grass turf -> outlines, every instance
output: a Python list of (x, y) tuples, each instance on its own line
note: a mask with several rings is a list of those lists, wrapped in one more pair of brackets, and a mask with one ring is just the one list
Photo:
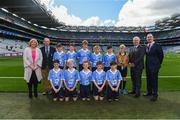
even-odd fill
[[(23, 62), (21, 57), (0, 57), (0, 77), (23, 77)], [(180, 76), (180, 54), (176, 54), (172, 53), (170, 54), (166, 54), (165, 57), (162, 67), (161, 67), (159, 75), (162, 76)], [(18, 92), (18, 91), (22, 92), (26, 92), (27, 90), (26, 82), (22, 79), (24, 78), (0, 78), (0, 91), (3, 92)], [(163, 78), (160, 77), (159, 80), (159, 90), (162, 91), (175, 91), (180, 90), (180, 77), (174, 78), (169, 77)], [(142, 90), (145, 91), (146, 85), (146, 81), (144, 77), (142, 80)], [(127, 82), (127, 89), (129, 90), (131, 87), (131, 81), (128, 77)], [(39, 91), (42, 91), (42, 87), (40, 84)], [(143, 73), (143, 76), (145, 76), (145, 73)]]
[(92, 118), (101, 119), (111, 119), (120, 118), (124, 119), (127, 118), (140, 119), (138, 118), (145, 119), (151, 118), (158, 119), (158, 118), (165, 119), (176, 119), (180, 118), (180, 110), (179, 112), (180, 104), (180, 92), (161, 92), (160, 95), (159, 100), (156, 102), (150, 102), (149, 99), (142, 97), (136, 99), (131, 96), (123, 96), (125, 97), (120, 96), (120, 101), (116, 102), (112, 102), (110, 103), (106, 101), (99, 102), (93, 101), (88, 102), (79, 100), (76, 103), (71, 101), (66, 103), (67, 102), (53, 102), (48, 99), (44, 96), (39, 96), (39, 98), (30, 100), (28, 99), (26, 94), (24, 93), (0, 93), (0, 104), (1, 102), (0, 109), (0, 118), (10, 119), (14, 118), (21, 119), (25, 118), (27, 119), (34, 118), (38, 119), (49, 118), (62, 118), (67, 119), (74, 118), (81, 119), (85, 118), (94, 119)]
[[(112, 118), (156, 118), (154, 119), (161, 118), (170, 118), (168, 119), (176, 118), (180, 118), (180, 110), (179, 112), (180, 104), (180, 77), (175, 77), (173, 78), (169, 77), (163, 78), (159, 77), (159, 87), (160, 95), (159, 99), (156, 103), (149, 102), (149, 99), (142, 97), (136, 99), (131, 96), (120, 96), (120, 101), (116, 102), (108, 103), (107, 101), (99, 102), (92, 101), (88, 102), (81, 101), (77, 101), (77, 103), (71, 102), (66, 103), (64, 102), (53, 102), (45, 97), (40, 95), (39, 99), (29, 100), (26, 93), (19, 93), (22, 92), (26, 92), (27, 90), (26, 82), (21, 78), (0, 78), (0, 111), (0, 118), (4, 118), (8, 119), (13, 118), (70, 118), (107, 118), (105, 119)], [(0, 57), (0, 77), (23, 77), (23, 63), (21, 57)], [(171, 53), (172, 54), (166, 54), (162, 67), (159, 74), (161, 76), (180, 76), (180, 55)], [(142, 91), (145, 91), (146, 85), (145, 79), (143, 77), (142, 82)], [(129, 78), (127, 88), (129, 91), (131, 87), (131, 82)], [(41, 93), (42, 87), (40, 84), (39, 90)]]

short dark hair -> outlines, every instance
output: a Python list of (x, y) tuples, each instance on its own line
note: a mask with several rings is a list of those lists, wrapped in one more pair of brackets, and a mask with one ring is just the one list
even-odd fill
[(110, 66), (113, 66), (118, 64), (114, 61), (113, 60), (110, 64)]
[(58, 63), (59, 65), (59, 60), (54, 60), (53, 63)]
[(61, 43), (59, 43), (55, 46), (58, 48), (59, 47), (63, 47)]
[(104, 65), (103, 62), (99, 61), (96, 63), (96, 66), (100, 65)]
[(70, 43), (69, 46), (73, 46), (74, 48), (75, 44), (76, 43)]
[(106, 50), (107, 49), (112, 49), (112, 46), (107, 46)]
[(86, 40), (84, 40), (83, 39), (82, 44), (88, 45), (88, 41)]
[(86, 60), (87, 61), (82, 62), (84, 63), (82, 64), (87, 63), (90, 65), (90, 62)]

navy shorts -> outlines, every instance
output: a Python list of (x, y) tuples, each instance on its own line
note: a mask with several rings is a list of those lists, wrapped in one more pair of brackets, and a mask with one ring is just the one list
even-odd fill
[[(56, 92), (52, 89), (52, 94), (53, 98), (63, 98), (64, 96), (64, 88), (61, 88), (58, 93), (54, 93)], [(60, 88), (58, 87), (60, 86), (55, 86), (56, 89)]]
[[(107, 87), (107, 99), (117, 99), (119, 95), (119, 91), (115, 92), (117, 91), (112, 91), (109, 85)], [(116, 86), (113, 86), (114, 89)]]
[(65, 97), (77, 97), (77, 92), (76, 88), (72, 91), (67, 91), (69, 90), (65, 89)]
[[(106, 92), (105, 87), (107, 86), (104, 86), (103, 90), (100, 92), (98, 92), (98, 88), (94, 85), (96, 84), (93, 84), (93, 96), (99, 96), (104, 97), (105, 95), (105, 90)], [(102, 85), (97, 85), (100, 87), (103, 85), (101, 84)]]
[(89, 85), (80, 85), (80, 94), (81, 98), (90, 98), (90, 90), (91, 86)]

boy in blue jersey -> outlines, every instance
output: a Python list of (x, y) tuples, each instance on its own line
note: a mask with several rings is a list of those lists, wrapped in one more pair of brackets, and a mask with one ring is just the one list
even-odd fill
[(99, 62), (96, 63), (97, 68), (93, 73), (92, 78), (93, 84), (94, 82), (93, 89), (93, 95), (95, 100), (98, 101), (98, 100), (102, 101), (104, 99), (105, 93), (106, 78), (106, 74), (103, 69), (103, 63), (99, 61)]
[(83, 67), (82, 65), (84, 61), (89, 61), (90, 63), (91, 52), (88, 48), (88, 41), (84, 40), (82, 43), (82, 49), (79, 50), (77, 56), (78, 56), (79, 66), (79, 71), (82, 71)]
[(76, 87), (78, 83), (80, 78), (79, 77), (79, 73), (74, 67), (74, 63), (73, 59), (70, 59), (67, 61), (69, 69), (68, 67), (67, 71), (66, 69), (64, 73), (64, 78), (65, 94), (65, 100), (66, 102), (69, 101), (69, 98), (72, 97), (74, 102), (75, 101), (77, 100), (77, 92)]
[(96, 63), (100, 61), (102, 62), (103, 60), (103, 56), (100, 52), (100, 46), (94, 46), (93, 49), (94, 53), (91, 54), (91, 59), (92, 67), (92, 71), (93, 73), (96, 69)]
[(69, 50), (66, 54), (66, 60), (71, 59), (75, 60), (74, 61), (74, 68), (77, 68), (77, 62), (76, 64), (77, 58), (77, 53), (75, 52), (75, 48), (73, 44), (71, 43), (69, 46)]
[(90, 101), (90, 92), (92, 77), (92, 72), (89, 70), (90, 64), (88, 61), (84, 61), (83, 64), (83, 69), (80, 73), (80, 94), (83, 101), (88, 100), (86, 101)]
[(54, 62), (54, 68), (49, 71), (48, 80), (50, 81), (52, 89), (53, 101), (57, 101), (59, 99), (61, 101), (63, 101), (63, 95), (64, 91), (62, 87), (63, 81), (64, 79), (63, 72), (59, 67), (59, 62), (60, 61), (56, 60)]
[(63, 46), (59, 43), (57, 45), (57, 50), (54, 54), (53, 56), (53, 60), (59, 60), (60, 64), (59, 62), (60, 66), (60, 69), (65, 69), (66, 67), (66, 54), (63, 50)]
[(110, 68), (110, 64), (112, 61), (116, 61), (116, 57), (114, 53), (113, 54), (113, 50), (112, 46), (108, 46), (106, 50), (107, 50), (107, 52), (104, 56), (103, 60), (104, 64), (104, 71), (107, 72)]
[(117, 70), (117, 63), (115, 62), (111, 62), (110, 65), (111, 69), (110, 67), (110, 71), (109, 69), (106, 74), (106, 79), (108, 84), (107, 89), (107, 99), (109, 102), (113, 100), (118, 101), (119, 99), (118, 100), (119, 90), (119, 86), (122, 79), (122, 78), (121, 74), (119, 70)]

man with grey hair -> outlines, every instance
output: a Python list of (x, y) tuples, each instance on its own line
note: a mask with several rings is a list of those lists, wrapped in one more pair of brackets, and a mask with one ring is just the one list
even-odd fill
[(50, 39), (48, 38), (44, 38), (43, 42), (44, 46), (40, 48), (42, 53), (43, 58), (42, 65), (42, 74), (43, 78), (42, 82), (43, 86), (43, 95), (48, 94), (50, 91), (50, 84), (48, 80), (48, 76), (49, 70), (53, 68), (53, 55), (56, 50), (54, 47), (50, 46)]
[(147, 93), (143, 95), (146, 96), (152, 96), (150, 100), (152, 101), (156, 101), (158, 97), (158, 76), (159, 70), (163, 61), (164, 55), (163, 51), (160, 45), (156, 43), (155, 44), (154, 37), (150, 32), (148, 35), (147, 33), (147, 38), (146, 38), (148, 43), (146, 47), (146, 72), (147, 80), (146, 78), (147, 82)]
[(145, 49), (144, 47), (140, 45), (140, 38), (137, 36), (136, 35), (133, 39), (133, 45), (134, 45), (131, 49), (130, 47), (129, 56), (129, 61), (130, 69), (132, 84), (132, 91), (128, 93), (130, 94), (134, 94), (135, 99), (136, 98), (140, 97), (141, 82), (142, 72), (144, 68), (144, 61)]

